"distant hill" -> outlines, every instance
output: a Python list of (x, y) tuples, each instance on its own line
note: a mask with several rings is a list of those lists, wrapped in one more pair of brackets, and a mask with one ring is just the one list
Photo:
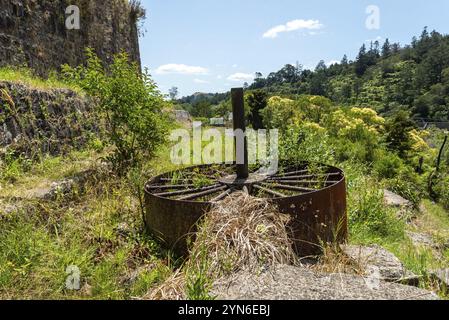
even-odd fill
[[(414, 36), (410, 45), (401, 46), (397, 43), (391, 43), (388, 39), (382, 44), (377, 41), (373, 42), (368, 46), (363, 45), (354, 61), (348, 60), (347, 56), (342, 57), (341, 62), (328, 66), (322, 60), (313, 71), (305, 69), (299, 64), (295, 66), (288, 64), (279, 71), (270, 73), (266, 78), (260, 73), (256, 73), (255, 81), (249, 86), (248, 90), (265, 90), (271, 95), (296, 95), (301, 94), (320, 95), (330, 98), (334, 103), (342, 105), (354, 105), (372, 108), (384, 115), (388, 115), (400, 110), (406, 110), (416, 117), (430, 119), (437, 121), (449, 120), (449, 36), (441, 34), (435, 31), (430, 32), (425, 28), (419, 38)], [(193, 106), (201, 102), (216, 105), (229, 98), (229, 93), (221, 94), (198, 93), (179, 100), (180, 104), (189, 104)]]
[(230, 97), (230, 93), (229, 92), (225, 93), (203, 93), (197, 92), (192, 95), (184, 97), (178, 100), (178, 103), (183, 104), (190, 104), (194, 105), (205, 101), (209, 102), (211, 104), (217, 104), (224, 100), (225, 100)]

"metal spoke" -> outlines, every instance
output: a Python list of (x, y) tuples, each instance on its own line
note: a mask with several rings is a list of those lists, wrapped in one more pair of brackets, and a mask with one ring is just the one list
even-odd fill
[(156, 185), (148, 186), (147, 189), (154, 190), (155, 190), (162, 189), (160, 190), (169, 189), (177, 189), (188, 188), (195, 187), (195, 185), (191, 184), (188, 184), (184, 185)]
[(187, 179), (183, 178), (181, 179), (165, 178), (161, 178), (160, 181), (163, 182), (170, 182), (174, 181), (179, 182), (185, 182), (189, 183), (193, 181), (192, 179)]
[(231, 188), (232, 189), (229, 189), (225, 191), (211, 200), (211, 202), (217, 202), (222, 200), (228, 196), (235, 191), (235, 190)]
[(178, 191), (161, 193), (157, 193), (155, 194), (156, 196), (165, 197), (175, 196), (179, 195), (183, 195), (200, 192), (212, 189), (217, 187), (221, 185), (219, 184), (215, 184), (213, 185), (201, 188), (195, 189), (190, 189)]
[(334, 184), (340, 182), (338, 181), (328, 181), (322, 180), (324, 181), (314, 180), (298, 180), (280, 179), (271, 179), (268, 181), (275, 183), (281, 183), (286, 182), (298, 184), (322, 184), (320, 183), (327, 184)]
[(202, 197), (224, 190), (228, 188), (228, 186), (221, 186), (216, 188), (200, 192), (190, 195), (178, 198), (177, 200), (193, 200)]
[(285, 194), (271, 190), (269, 189), (256, 184), (252, 186), (257, 189), (272, 195), (278, 197), (282, 197), (280, 198), (288, 197)]
[[(308, 173), (311, 171), (308, 169), (304, 169), (302, 170), (294, 171), (290, 172), (280, 173), (273, 176), (274, 177), (291, 176), (301, 174)], [(324, 168), (317, 168), (320, 169), (326, 169)]]
[(333, 177), (342, 175), (339, 173), (328, 173), (326, 174), (311, 174), (307, 175), (291, 176), (273, 176), (269, 178), (272, 180), (276, 180), (283, 179), (281, 180), (298, 179), (304, 179), (322, 177)]
[(293, 191), (307, 192), (316, 191), (315, 189), (300, 187), (287, 185), (281, 184), (270, 184), (270, 187), (275, 188), (286, 190)]
[(331, 185), (336, 183), (340, 181), (308, 181), (290, 180), (270, 180), (270, 182), (284, 184), (294, 184), (292, 185), (299, 184), (305, 184), (316, 183), (316, 184), (323, 183)]

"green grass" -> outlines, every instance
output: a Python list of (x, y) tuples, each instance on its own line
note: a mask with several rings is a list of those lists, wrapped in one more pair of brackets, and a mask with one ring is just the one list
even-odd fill
[[(89, 182), (83, 192), (74, 192), (53, 202), (33, 199), (32, 195), (18, 202), (14, 199), (36, 188), (46, 188), (53, 182), (69, 177), (90, 168), (104, 154), (93, 151), (74, 151), (67, 155), (58, 157), (43, 156), (37, 161), (32, 163), (10, 162), (3, 167), (11, 172), (11, 176), (0, 179), (0, 203), (4, 201), (19, 206), (17, 211), (4, 214), (0, 205), (0, 299), (126, 299), (141, 298), (171, 275), (178, 263), (172, 260), (171, 253), (165, 251), (145, 232), (138, 196), (144, 181), (151, 176), (179, 168), (171, 163), (169, 148), (160, 149), (157, 158), (145, 164), (143, 169), (123, 178), (112, 176)], [(421, 287), (439, 291), (442, 297), (447, 297), (428, 275), (428, 270), (449, 267), (449, 250), (442, 252), (442, 259), (429, 249), (415, 247), (405, 235), (406, 230), (431, 233), (436, 240), (446, 241), (449, 237), (449, 214), (439, 205), (426, 200), (421, 204), (425, 210), (419, 215), (414, 227), (409, 226), (395, 216), (395, 211), (384, 206), (381, 184), (359, 165), (345, 162), (344, 167), (348, 182), (348, 204), (351, 244), (378, 244), (393, 252), (407, 268), (422, 278)], [(189, 299), (211, 299), (208, 295), (209, 282), (203, 268), (189, 270), (187, 276), (186, 293)], [(66, 271), (68, 266), (77, 266), (81, 273), (81, 290), (68, 290), (65, 285), (68, 275)], [(125, 225), (127, 233), (117, 231)]]
[[(20, 172), (15, 182), (1, 181), (0, 200), (16, 205), (19, 209), (13, 212), (3, 213), (0, 207), (0, 280), (0, 299), (126, 299), (139, 298), (146, 294), (149, 289), (159, 284), (172, 273), (172, 264), (170, 253), (165, 251), (145, 232), (140, 207), (134, 193), (133, 183), (129, 179), (110, 176), (88, 183), (83, 193), (74, 192), (55, 201), (46, 201), (29, 198), (17, 202), (14, 198), (41, 183), (47, 184), (90, 168), (99, 155), (89, 151), (71, 153), (65, 157), (46, 157), (34, 164), (25, 172)], [(68, 290), (65, 285), (68, 275), (66, 271), (69, 266), (77, 266), (80, 271), (80, 290)], [(150, 168), (157, 164), (163, 166), (164, 159), (159, 158), (148, 164)], [(126, 225), (126, 233), (117, 231)]]
[(80, 94), (83, 94), (83, 92), (79, 87), (69, 84), (63, 82), (59, 80), (54, 76), (51, 76), (47, 79), (43, 79), (34, 75), (30, 69), (26, 68), (11, 67), (0, 67), (0, 81), (7, 81), (24, 84), (32, 88), (44, 90), (57, 89), (70, 89)]
[(350, 231), (350, 243), (355, 244), (368, 245), (377, 244), (387, 249), (397, 256), (408, 270), (420, 277), (420, 287), (436, 292), (444, 299), (449, 298), (446, 288), (440, 287), (436, 281), (429, 275), (432, 270), (444, 269), (449, 267), (449, 249), (439, 250), (421, 246), (415, 246), (407, 236), (406, 231), (418, 232), (430, 235), (436, 243), (443, 247), (443, 244), (447, 245), (449, 241), (449, 214), (443, 207), (428, 200), (424, 200), (421, 205), (421, 211), (413, 223), (409, 225), (396, 216), (394, 208), (389, 208), (384, 205), (383, 198), (382, 184), (375, 179), (371, 177), (358, 166), (347, 163), (344, 165), (348, 182), (348, 204)]

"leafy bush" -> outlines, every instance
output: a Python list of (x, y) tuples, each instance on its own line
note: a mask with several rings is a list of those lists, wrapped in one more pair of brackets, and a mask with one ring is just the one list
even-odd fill
[(129, 62), (128, 56), (124, 53), (116, 55), (112, 64), (106, 69), (100, 60), (91, 49), (87, 49), (87, 66), (81, 66), (74, 68), (67, 65), (63, 66), (63, 74), (66, 80), (77, 84), (98, 101), (99, 113), (106, 124), (105, 137), (108, 144), (114, 147), (114, 152), (110, 158), (118, 172), (124, 172), (129, 168), (137, 165), (144, 159), (154, 155), (158, 146), (164, 142), (167, 122), (161, 111), (165, 104), (162, 96), (146, 70), (142, 74), (137, 64)]
[(292, 124), (292, 122), (295, 118), (300, 117), (300, 113), (298, 108), (294, 100), (284, 98), (277, 96), (269, 98), (267, 106), (260, 113), (262, 116), (265, 127), (269, 129), (274, 129), (285, 130), (289, 124)]
[(362, 141), (360, 142), (377, 143), (380, 139), (385, 121), (381, 116), (380, 118), (374, 110), (367, 108), (359, 109), (361, 108), (353, 108), (348, 110), (340, 109), (334, 112), (324, 119), (325, 126), (328, 127), (332, 135), (347, 139), (353, 142)]
[(386, 126), (387, 130), (387, 142), (390, 149), (391, 150), (398, 152), (401, 157), (405, 157), (408, 151), (412, 150), (412, 148), (416, 141), (413, 141), (411, 133), (415, 127), (415, 123), (411, 119), (409, 113), (402, 111), (398, 111), (388, 122)]
[(304, 115), (307, 120), (319, 123), (324, 115), (328, 114), (334, 109), (332, 101), (327, 98), (320, 96), (302, 95), (297, 98), (296, 102), (298, 107)]
[(449, 209), (449, 175), (445, 174), (447, 175), (442, 175), (437, 183), (434, 191), (435, 191), (441, 204), (446, 208)]
[(375, 151), (375, 160), (373, 164), (373, 169), (376, 174), (381, 178), (391, 179), (395, 177), (404, 165), (400, 157), (393, 153), (387, 151), (383, 149), (379, 149)]
[(250, 113), (248, 119), (251, 124), (254, 130), (258, 130), (263, 128), (263, 121), (261, 111), (266, 108), (268, 102), (267, 101), (268, 97), (266, 92), (261, 90), (254, 90), (248, 94), (246, 99), (248, 104)]
[(334, 146), (336, 159), (341, 162), (347, 161), (365, 164), (372, 162), (374, 157), (374, 153), (376, 145), (372, 143), (368, 144), (363, 142), (353, 142), (340, 138), (334, 139), (332, 140)]
[(332, 164), (334, 163), (334, 152), (325, 129), (316, 124), (307, 122), (299, 125), (295, 125), (289, 126), (289, 128), (281, 133), (281, 142), (280, 149), (281, 159), (284, 159), (294, 161), (309, 161)]

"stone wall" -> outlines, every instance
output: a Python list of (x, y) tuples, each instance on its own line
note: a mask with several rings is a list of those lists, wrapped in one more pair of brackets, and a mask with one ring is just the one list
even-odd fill
[[(134, 61), (140, 62), (137, 21), (144, 12), (139, 7), (129, 4), (128, 0), (0, 0), (0, 66), (9, 65), (26, 65), (35, 70), (37, 74), (45, 76), (52, 70), (56, 70), (64, 63), (75, 66), (84, 62), (84, 49), (91, 46), (103, 61), (110, 62), (113, 54), (123, 51), (127, 52)], [(64, 10), (71, 5), (77, 5), (80, 9), (80, 30), (68, 30), (65, 23), (67, 16)]]
[(97, 122), (92, 111), (92, 100), (69, 89), (36, 89), (22, 84), (0, 81), (0, 149), (10, 145), (14, 150), (30, 155), (39, 152), (57, 154), (74, 147), (81, 147), (89, 140), (90, 134), (97, 131)]

